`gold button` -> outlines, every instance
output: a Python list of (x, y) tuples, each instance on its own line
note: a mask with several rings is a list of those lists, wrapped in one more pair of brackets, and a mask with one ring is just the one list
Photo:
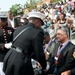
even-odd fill
[(4, 29), (3, 30), (4, 32)]
[(7, 43), (7, 41), (4, 42)]
[(6, 38), (6, 36), (3, 37)]
[(3, 31), (4, 33), (6, 32), (4, 31)]
[(5, 41), (7, 40), (6, 38)]
[(4, 37), (6, 35), (4, 32)]

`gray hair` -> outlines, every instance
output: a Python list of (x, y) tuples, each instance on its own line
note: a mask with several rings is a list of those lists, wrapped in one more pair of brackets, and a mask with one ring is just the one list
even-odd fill
[(68, 28), (60, 27), (62, 28), (58, 28), (57, 30), (61, 30), (66, 33), (69, 38), (69, 29)]

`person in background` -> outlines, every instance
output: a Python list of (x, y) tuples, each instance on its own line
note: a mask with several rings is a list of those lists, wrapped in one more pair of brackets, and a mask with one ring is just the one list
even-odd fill
[(31, 57), (32, 53), (36, 53), (35, 54), (37, 60), (41, 65), (43, 70), (46, 70), (46, 60), (43, 48), (43, 44), (44, 34), (42, 28), (41, 30), (41, 25), (44, 25), (43, 20), (45, 17), (45, 15), (39, 12), (30, 12), (29, 14), (28, 12), (29, 22), (27, 25), (24, 25), (16, 29), (16, 31), (14, 33), (14, 40), (15, 38), (22, 30), (27, 29), (26, 31), (25, 31), (21, 34), (20, 35), (17, 39), (13, 42), (12, 47), (6, 55), (4, 61), (3, 70), (5, 74), (6, 75), (34, 75), (33, 67), (32, 66), (31, 61)]
[(29, 21), (26, 16), (22, 16), (20, 20), (22, 24), (22, 25), (26, 25), (30, 22)]
[(52, 20), (50, 27), (49, 34), (51, 39), (55, 39), (56, 35), (56, 31), (54, 22)]
[(73, 19), (72, 31), (73, 32), (75, 32), (75, 11), (73, 15), (74, 16)]
[(10, 27), (7, 27), (8, 23), (7, 25), (7, 17), (1, 16), (0, 19), (0, 62), (3, 62), (4, 58), (4, 57), (9, 50), (10, 46), (11, 48), (12, 43), (11, 43), (13, 39), (13, 37), (14, 29)]
[(54, 49), (56, 43), (54, 39), (53, 41), (50, 37), (49, 33), (47, 32), (45, 32), (44, 35), (44, 40), (45, 46), (43, 47), (45, 47), (44, 51), (46, 55), (46, 60), (48, 60), (48, 58)]
[(59, 15), (59, 19), (60, 19), (58, 22), (59, 28), (62, 27), (67, 27), (67, 23), (65, 18), (66, 16), (66, 14), (62, 13)]
[(15, 29), (20, 26), (22, 26), (18, 24), (20, 24), (20, 20), (19, 20), (15, 17), (14, 16), (12, 12), (10, 10), (8, 13), (8, 27), (11, 27)]

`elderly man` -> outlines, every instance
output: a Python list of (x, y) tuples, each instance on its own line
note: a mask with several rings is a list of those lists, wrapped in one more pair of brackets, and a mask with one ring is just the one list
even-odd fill
[(35, 53), (36, 57), (38, 61), (41, 65), (43, 70), (47, 69), (46, 68), (46, 60), (43, 48), (43, 43), (44, 35), (43, 30), (39, 27), (41, 27), (42, 24), (43, 26), (43, 20), (45, 17), (45, 15), (39, 12), (31, 12), (27, 15), (29, 16), (29, 21), (28, 25), (23, 25), (25, 26), (20, 27), (14, 32), (14, 36), (13, 43), (12, 47), (5, 57), (4, 62), (3, 70), (5, 74), (6, 75), (34, 75), (33, 69), (31, 63), (31, 57), (32, 53)]
[(75, 66), (74, 62), (75, 64), (75, 60), (73, 56), (73, 52), (75, 48), (75, 44), (74, 46), (68, 39), (68, 32), (66, 28), (59, 28), (57, 31), (57, 35), (56, 33), (57, 37), (56, 35), (58, 42), (57, 44), (56, 44), (52, 54), (51, 55), (51, 56), (48, 61), (50, 62), (50, 68), (48, 72), (48, 73), (56, 75), (61, 75), (61, 73), (65, 71), (73, 68), (73, 66)]

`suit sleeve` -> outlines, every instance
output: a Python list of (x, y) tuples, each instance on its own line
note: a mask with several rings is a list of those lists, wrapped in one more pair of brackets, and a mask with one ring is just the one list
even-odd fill
[(40, 31), (39, 33), (38, 31), (38, 35), (37, 33), (33, 40), (33, 45), (35, 53), (36, 56), (39, 63), (41, 64), (42, 68), (42, 69), (46, 69), (46, 60), (43, 48), (43, 41), (44, 35), (42, 31)]
[(66, 55), (66, 60), (64, 65), (59, 69), (57, 73), (60, 73), (56, 75), (59, 75), (63, 72), (67, 70), (68, 70), (72, 69), (75, 65), (75, 60), (73, 56), (73, 52), (75, 48), (75, 47), (72, 48), (71, 46), (72, 49), (69, 50)]
[(75, 75), (75, 66), (72, 70), (71, 68), (71, 74), (74, 75)]

